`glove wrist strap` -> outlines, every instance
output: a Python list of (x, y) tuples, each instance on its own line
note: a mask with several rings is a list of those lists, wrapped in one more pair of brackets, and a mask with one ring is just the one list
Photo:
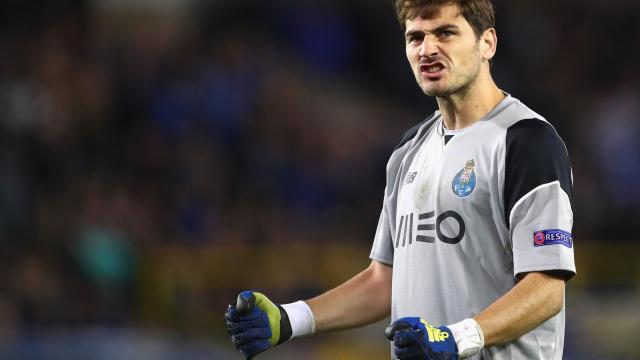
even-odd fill
[(458, 354), (460, 359), (466, 359), (480, 352), (484, 345), (484, 335), (480, 326), (474, 319), (469, 318), (460, 322), (447, 326), (451, 331), (458, 348)]
[(290, 339), (292, 335), (292, 330), (290, 320), (287, 313), (281, 305), (276, 305), (280, 311), (280, 334), (279, 339), (276, 345), (279, 345), (286, 341)]
[(282, 307), (285, 311), (291, 325), (291, 338), (315, 334), (315, 320), (312, 311), (306, 302), (302, 301), (298, 301), (290, 304), (283, 304)]

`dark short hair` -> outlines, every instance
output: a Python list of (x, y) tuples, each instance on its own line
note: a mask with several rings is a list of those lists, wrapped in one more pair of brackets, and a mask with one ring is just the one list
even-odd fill
[(462, 15), (470, 25), (478, 39), (484, 31), (495, 26), (495, 8), (491, 0), (395, 0), (395, 9), (397, 17), (403, 29), (406, 27), (406, 21), (419, 17), (427, 19), (435, 15), (443, 5), (453, 4), (458, 6)]

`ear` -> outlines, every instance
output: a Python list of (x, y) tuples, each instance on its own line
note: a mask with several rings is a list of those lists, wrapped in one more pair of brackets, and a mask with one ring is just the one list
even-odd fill
[(481, 36), (480, 40), (480, 50), (483, 60), (488, 60), (492, 59), (496, 52), (497, 46), (497, 36), (495, 28), (490, 28), (485, 30)]

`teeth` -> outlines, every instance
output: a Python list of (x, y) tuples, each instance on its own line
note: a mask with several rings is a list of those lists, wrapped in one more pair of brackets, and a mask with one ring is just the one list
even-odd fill
[(438, 65), (431, 65), (433, 66), (429, 66), (426, 68), (427, 72), (436, 72), (440, 70), (442, 68)]

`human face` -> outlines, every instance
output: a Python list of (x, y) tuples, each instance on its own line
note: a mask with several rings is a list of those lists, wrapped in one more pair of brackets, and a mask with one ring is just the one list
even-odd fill
[(406, 54), (419, 86), (426, 95), (438, 97), (448, 97), (466, 89), (477, 79), (483, 60), (483, 55), (480, 48), (481, 43), (475, 34), (471, 26), (461, 14), (457, 5), (449, 4), (441, 7), (430, 20), (419, 17), (406, 21), (405, 39), (406, 43)]

